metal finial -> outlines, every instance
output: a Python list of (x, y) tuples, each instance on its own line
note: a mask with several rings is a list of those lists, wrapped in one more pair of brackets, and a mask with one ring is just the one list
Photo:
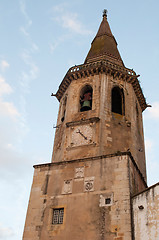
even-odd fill
[(103, 17), (106, 16), (107, 18), (107, 14), (108, 12), (105, 8), (103, 12)]

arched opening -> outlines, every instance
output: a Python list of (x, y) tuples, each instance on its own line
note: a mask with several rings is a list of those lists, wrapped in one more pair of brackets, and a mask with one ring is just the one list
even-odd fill
[(136, 117), (138, 121), (139, 116), (139, 112), (138, 105), (136, 102)]
[(124, 115), (124, 97), (123, 90), (118, 87), (114, 87), (112, 90), (112, 112), (117, 113), (121, 115)]
[(139, 135), (140, 133), (140, 121), (139, 110), (137, 102), (136, 103), (136, 122)]
[(93, 90), (91, 86), (89, 85), (87, 85), (83, 87), (80, 94), (80, 110), (81, 112), (91, 110), (92, 108), (92, 96)]
[(67, 96), (65, 96), (63, 100), (62, 107), (62, 113), (61, 118), (61, 122), (63, 122), (65, 118), (66, 106), (67, 100)]

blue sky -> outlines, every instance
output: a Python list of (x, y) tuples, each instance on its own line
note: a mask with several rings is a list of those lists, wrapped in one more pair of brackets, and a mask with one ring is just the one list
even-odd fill
[(159, 13), (158, 15), (159, 4), (158, 0), (136, 0), (132, 1), (124, 0), (99, 0), (98, 2), (90, 0), (84, 1), (74, 0), (62, 1), (48, 0), (44, 1), (40, 0), (35, 1), (29, 0), (0, 0), (0, 7), (0, 118), (0, 190), (0, 239), (7, 240), (16, 240), (21, 239), (24, 225), (27, 207), (33, 174), (33, 165), (51, 161), (51, 157), (55, 130), (52, 128), (56, 124), (56, 120), (58, 108), (58, 102), (55, 97), (51, 97), (51, 92), (55, 93), (67, 70), (74, 65), (82, 64), (89, 50), (91, 42), (95, 35), (102, 19), (102, 12), (104, 8), (108, 8), (108, 19), (113, 33), (118, 43), (118, 48), (126, 67), (133, 68), (140, 77), (141, 85), (148, 103), (154, 107), (145, 110), (144, 117), (148, 184), (151, 185), (159, 181), (158, 171), (159, 167), (159, 145), (158, 141), (159, 129), (159, 96), (158, 92), (159, 82), (159, 33), (158, 29), (159, 21)]

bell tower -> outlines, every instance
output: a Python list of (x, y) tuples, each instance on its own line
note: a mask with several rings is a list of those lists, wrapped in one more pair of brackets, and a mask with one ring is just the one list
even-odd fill
[(84, 63), (70, 68), (62, 81), (56, 94), (54, 94), (60, 103), (56, 129), (52, 159), (51, 163), (38, 165), (34, 166), (35, 170), (24, 232), (23, 239), (52, 239), (59, 240), (66, 239), (85, 240), (89, 239), (96, 240), (113, 240), (128, 240), (133, 239), (134, 234), (133, 229), (131, 196), (136, 193), (143, 190), (147, 187), (146, 180), (146, 172), (144, 142), (142, 112), (146, 109), (147, 105), (138, 80), (139, 76), (132, 70), (125, 67), (117, 47), (117, 43), (111, 31), (107, 18), (107, 12), (105, 9), (103, 13), (103, 18), (96, 36), (93, 40), (89, 51)]

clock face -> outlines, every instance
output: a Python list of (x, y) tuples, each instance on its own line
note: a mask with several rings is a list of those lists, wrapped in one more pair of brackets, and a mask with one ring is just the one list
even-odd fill
[(77, 126), (72, 128), (71, 141), (71, 146), (84, 145), (85, 145), (93, 143), (93, 130), (92, 126), (88, 125), (79, 125), (81, 126)]

